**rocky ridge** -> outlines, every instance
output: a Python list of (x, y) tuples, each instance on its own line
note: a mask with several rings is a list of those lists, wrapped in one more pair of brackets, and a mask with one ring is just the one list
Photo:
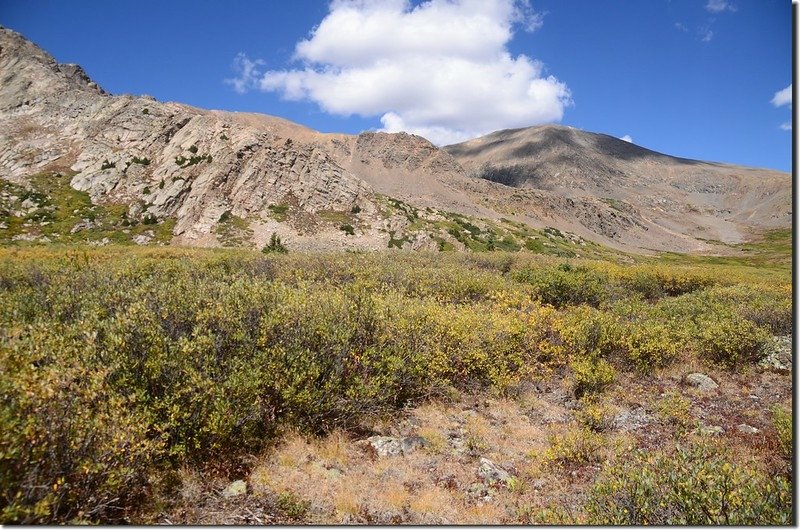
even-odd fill
[[(737, 243), (756, 230), (789, 226), (791, 189), (787, 176), (746, 169), (723, 165), (710, 172), (708, 163), (685, 178), (649, 177), (674, 173), (671, 156), (647, 157), (645, 166), (624, 166), (638, 146), (608, 146), (600, 158), (586, 140), (591, 134), (554, 127), (502, 132), (441, 150), (420, 136), (368, 132), (357, 135), (321, 133), (273, 116), (205, 110), (177, 103), (161, 103), (148, 96), (110, 95), (90, 79), (78, 65), (58, 64), (50, 55), (12, 30), (0, 28), (0, 182), (5, 181), (0, 207), (4, 211), (5, 241), (79, 240), (100, 245), (113, 231), (126, 230), (131, 243), (150, 244), (156, 241), (195, 246), (264, 246), (274, 232), (292, 249), (405, 248), (424, 250), (492, 250), (498, 241), (506, 241), (505, 249), (540, 248), (547, 226), (569, 233), (559, 244), (570, 246), (586, 239), (622, 249), (709, 250), (705, 238)], [(85, 193), (94, 206), (110, 213), (98, 221), (76, 216), (67, 232), (58, 233), (42, 224), (66, 219), (37, 220), (44, 208), (54, 208), (52, 197), (23, 206), (28, 195), (41, 193), (33, 184), (48, 175), (69, 177), (69, 189), (58, 189), (61, 194)], [(164, 226), (161, 238), (130, 228), (142, 224)], [(543, 131), (551, 136), (538, 143), (529, 139)]]

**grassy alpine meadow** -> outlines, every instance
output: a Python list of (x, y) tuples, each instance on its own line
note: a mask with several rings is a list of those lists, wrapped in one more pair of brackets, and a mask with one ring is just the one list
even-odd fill
[[(728, 258), (670, 255), (644, 257), (623, 255), (600, 261), (537, 255), (529, 252), (439, 253), (262, 253), (248, 250), (159, 247), (18, 246), (0, 250), (0, 523), (295, 522), (464, 522), (646, 524), (790, 524), (792, 520), (792, 377), (770, 365), (792, 331), (791, 233), (781, 232)], [(363, 439), (378, 434), (400, 436), (405, 432), (425, 440), (414, 454), (383, 457), (363, 452)], [(484, 458), (504, 469), (497, 480), (480, 479)], [(714, 389), (693, 386), (692, 372), (710, 376)], [(224, 487), (236, 478), (246, 481), (245, 494), (231, 493)]]

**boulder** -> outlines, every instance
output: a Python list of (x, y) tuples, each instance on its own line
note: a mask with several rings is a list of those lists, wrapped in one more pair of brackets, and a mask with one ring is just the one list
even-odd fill
[(247, 493), (247, 483), (243, 480), (236, 480), (227, 486), (222, 492), (222, 497), (228, 498), (243, 495)]
[(771, 344), (767, 347), (767, 351), (765, 356), (758, 364), (761, 368), (775, 371), (781, 373), (790, 373), (792, 368), (792, 337), (791, 336), (778, 336), (774, 338)]
[(424, 447), (427, 443), (425, 439), (418, 436), (400, 437), (378, 436), (373, 436), (360, 443), (366, 447), (377, 455), (382, 457), (389, 456), (399, 456), (409, 454), (420, 448)]
[(710, 377), (708, 375), (700, 373), (691, 373), (686, 376), (686, 381), (691, 385), (697, 388), (702, 391), (710, 391), (718, 388), (719, 385)]
[(510, 473), (490, 460), (484, 457), (480, 458), (479, 466), (477, 470), (477, 474), (485, 484), (500, 484), (507, 485), (512, 478)]

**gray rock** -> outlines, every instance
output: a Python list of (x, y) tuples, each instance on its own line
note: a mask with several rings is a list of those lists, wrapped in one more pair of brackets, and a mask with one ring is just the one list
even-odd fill
[(403, 438), (383, 436), (373, 436), (362, 442), (379, 456), (397, 456), (409, 454), (420, 448), (424, 447), (427, 443), (424, 438), (417, 436), (403, 437)]
[(145, 245), (149, 243), (153, 239), (154, 235), (153, 231), (149, 231), (142, 234), (137, 235), (132, 238), (133, 242), (139, 245)]
[(96, 226), (93, 222), (84, 219), (80, 222), (76, 223), (70, 231), (70, 234), (74, 234), (80, 231), (85, 230), (92, 229)]
[(622, 411), (614, 418), (613, 425), (621, 431), (626, 432), (634, 431), (651, 423), (652, 419), (648, 414), (643, 407), (636, 407), (636, 408)]
[(223, 490), (222, 495), (223, 497), (228, 498), (243, 495), (247, 493), (247, 483), (243, 480), (236, 480), (230, 484)]
[(772, 343), (768, 345), (765, 357), (757, 364), (764, 369), (771, 370), (782, 373), (790, 373), (792, 368), (792, 335), (787, 336), (778, 336), (774, 337)]
[(709, 436), (715, 436), (719, 435), (723, 433), (723, 428), (719, 426), (711, 426), (701, 425), (696, 431), (698, 435)]
[(710, 377), (708, 375), (700, 373), (691, 373), (686, 376), (686, 380), (688, 383), (702, 391), (710, 391), (718, 388), (719, 385)]
[(742, 433), (749, 434), (756, 434), (760, 432), (760, 429), (754, 427), (744, 423), (737, 425), (737, 430)]
[(484, 483), (491, 484), (500, 484), (507, 485), (512, 477), (507, 471), (490, 460), (482, 457), (477, 470), (477, 475), (482, 479)]

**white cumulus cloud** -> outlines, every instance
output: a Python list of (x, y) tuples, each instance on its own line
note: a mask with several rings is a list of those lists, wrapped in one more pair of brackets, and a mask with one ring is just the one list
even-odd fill
[(792, 129), (792, 123), (790, 120), (789, 122), (785, 122), (780, 125), (780, 129), (788, 131), (791, 131)]
[(725, 11), (736, 12), (738, 8), (727, 0), (708, 0), (705, 9), (711, 13), (720, 13)]
[(240, 55), (235, 65), (241, 75), (227, 82), (237, 90), (257, 89), (278, 93), (288, 100), (316, 102), (325, 112), (345, 116), (379, 117), (385, 132), (405, 131), (421, 135), (438, 144), (457, 142), (496, 130), (558, 121), (572, 101), (567, 85), (545, 72), (543, 63), (523, 54), (513, 56), (506, 47), (517, 28), (533, 32), (542, 26), (544, 14), (533, 11), (526, 0), (429, 0), (415, 6), (407, 0), (333, 0), (328, 14), (306, 39), (296, 44), (295, 57), (301, 67), (282, 70), (258, 71), (259, 63)]
[(775, 107), (779, 107), (785, 105), (792, 106), (792, 84), (783, 89), (776, 92), (771, 102)]
[(626, 142), (632, 143), (633, 141), (632, 137), (629, 135), (624, 135), (624, 136), (620, 138), (622, 140)]

